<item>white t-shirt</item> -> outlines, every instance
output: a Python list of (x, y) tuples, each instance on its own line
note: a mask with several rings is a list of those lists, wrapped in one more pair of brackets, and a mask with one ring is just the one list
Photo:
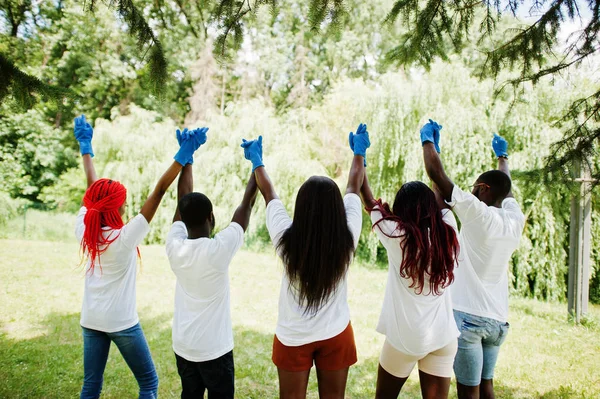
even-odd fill
[[(104, 253), (96, 260), (93, 273), (88, 272), (90, 261), (87, 262), (86, 269), (84, 295), (80, 323), (82, 327), (105, 332), (118, 332), (129, 328), (137, 324), (139, 320), (136, 308), (136, 284), (137, 248), (149, 231), (149, 225), (144, 216), (139, 213), (118, 231), (105, 227), (102, 233), (105, 238), (119, 236), (116, 240), (110, 244)], [(87, 212), (86, 207), (82, 207), (76, 218), (75, 234), (80, 243), (85, 232), (84, 217)]]
[(208, 238), (188, 239), (187, 229), (183, 222), (177, 221), (172, 226), (166, 240), (166, 250), (170, 265), (177, 278), (175, 294), (175, 305), (172, 332), (173, 349), (176, 354), (190, 361), (201, 362), (215, 359), (231, 351), (234, 347), (230, 309), (229, 265), (235, 254), (243, 244), (244, 231), (238, 223), (232, 222), (212, 239)]
[[(284, 270), (280, 291), (278, 320), (276, 330), (276, 336), (285, 346), (299, 346), (317, 341), (329, 339), (343, 332), (350, 321), (350, 313), (347, 301), (347, 272), (341, 280), (335, 290), (324, 305), (314, 314), (304, 314), (305, 308), (299, 303), (290, 286), (289, 280)], [(292, 221), (281, 201), (277, 199), (269, 202), (266, 211), (266, 225), (273, 243), (276, 246), (285, 230), (291, 226)], [(358, 243), (362, 225), (362, 204), (357, 194), (345, 194), (344, 203), (348, 227), (353, 237), (354, 249)]]
[[(377, 331), (385, 335), (390, 344), (399, 351), (412, 356), (423, 356), (447, 345), (458, 337), (459, 333), (453, 316), (451, 295), (449, 290), (440, 288), (441, 294), (436, 296), (430, 292), (429, 281), (426, 274), (422, 294), (415, 293), (415, 288), (411, 288), (412, 278), (404, 278), (400, 276), (400, 268), (403, 258), (403, 253), (401, 245), (403, 231), (398, 230), (398, 224), (391, 220), (383, 220), (374, 227), (374, 231), (387, 251), (389, 267), (387, 282), (382, 309), (377, 327)], [(442, 213), (444, 222), (449, 225), (458, 233), (456, 220), (451, 211), (444, 209)], [(377, 205), (371, 213), (373, 225), (383, 217)]]
[(519, 245), (525, 222), (525, 217), (514, 198), (505, 198), (501, 208), (488, 206), (472, 194), (463, 191), (455, 185), (449, 204), (462, 223), (459, 238), (461, 249), (458, 267), (455, 272), (455, 281), (451, 288), (454, 309), (460, 311), (505, 322), (508, 317), (508, 269), (510, 258)]

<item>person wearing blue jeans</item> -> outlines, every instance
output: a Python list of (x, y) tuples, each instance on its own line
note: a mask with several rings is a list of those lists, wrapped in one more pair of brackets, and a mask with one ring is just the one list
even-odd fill
[(148, 345), (139, 323), (134, 326), (122, 331), (110, 333), (94, 330), (83, 327), (84, 351), (84, 382), (80, 397), (82, 399), (94, 399), (100, 397), (103, 381), (103, 375), (109, 352), (111, 341), (114, 342), (138, 382), (140, 399), (152, 399), (157, 398), (158, 384), (158, 379)]
[(426, 171), (448, 204), (461, 222), (459, 241), (461, 249), (454, 275), (454, 284), (450, 287), (455, 321), (459, 331), (458, 351), (454, 361), (454, 368), (459, 399), (474, 398), (494, 399), (493, 383), (494, 371), (500, 347), (507, 337), (509, 326), (508, 321), (508, 267), (511, 256), (518, 247), (525, 222), (525, 218), (518, 204), (512, 195), (506, 139), (494, 134), (492, 148), (498, 160), (498, 168), (481, 174), (477, 179), (470, 192), (463, 191), (450, 180), (444, 171), (439, 154), (441, 150), (439, 145), (441, 126), (432, 120), (420, 130)]
[(79, 145), (88, 186), (83, 199), (83, 204), (76, 218), (75, 235), (81, 246), (81, 253), (87, 258), (85, 264), (85, 281), (80, 323), (83, 330), (84, 352), (84, 381), (80, 397), (86, 399), (99, 397), (102, 389), (103, 377), (111, 341), (115, 343), (138, 381), (140, 398), (157, 398), (158, 379), (146, 340), (140, 326), (136, 306), (136, 288), (137, 260), (140, 255), (138, 248), (149, 231), (149, 226), (165, 193), (185, 165), (192, 162), (194, 153), (206, 140), (207, 127), (190, 131), (176, 132), (181, 144), (173, 162), (159, 180), (137, 215), (126, 223), (122, 222), (126, 207), (127, 190), (124, 185), (114, 180), (97, 177), (92, 159), (94, 155), (92, 147), (93, 129), (83, 115), (75, 119), (74, 135)]

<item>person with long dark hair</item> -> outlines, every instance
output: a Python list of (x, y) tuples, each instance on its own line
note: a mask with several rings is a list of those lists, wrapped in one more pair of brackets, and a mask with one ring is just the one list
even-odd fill
[(166, 191), (185, 165), (190, 161), (194, 153), (206, 140), (206, 128), (197, 129), (183, 140), (173, 162), (162, 176), (136, 216), (126, 223), (123, 222), (127, 191), (121, 183), (110, 179), (98, 179), (92, 160), (94, 154), (92, 148), (93, 129), (83, 115), (75, 119), (74, 135), (79, 144), (88, 185), (83, 201), (83, 205), (76, 218), (75, 234), (81, 245), (82, 255), (87, 257), (84, 292), (80, 323), (83, 335), (83, 351), (84, 381), (80, 395), (82, 399), (98, 399), (102, 389), (104, 372), (111, 343), (114, 342), (137, 380), (139, 387), (139, 399), (152, 399), (158, 397), (158, 378), (149, 348), (140, 324), (136, 308), (136, 260), (139, 255), (138, 246), (149, 231), (149, 226)]
[[(414, 181), (403, 184), (397, 193), (392, 208), (373, 197), (365, 171), (361, 193), (373, 223), (373, 229), (387, 252), (389, 269), (383, 305), (376, 331), (386, 336), (379, 363), (376, 391), (376, 398), (396, 398), (417, 363), (423, 398), (444, 398), (448, 396), (453, 363), (457, 348), (457, 338), (459, 334), (454, 321), (450, 294), (447, 289), (453, 281), (453, 273), (459, 248), (457, 238), (457, 227), (455, 218), (432, 189), (422, 182)], [(351, 149), (356, 136), (350, 135)]]
[(272, 359), (278, 370), (280, 398), (305, 398), (311, 366), (316, 365), (320, 398), (344, 398), (349, 367), (357, 361), (356, 350), (347, 299), (347, 274), (360, 234), (362, 222), (362, 205), (358, 195), (363, 181), (366, 150), (370, 145), (366, 128), (360, 127), (355, 144), (355, 154), (350, 171), (346, 193), (343, 198), (336, 183), (328, 177), (312, 176), (301, 186), (297, 195), (293, 220), (289, 217), (286, 209), (278, 197), (262, 162), (262, 137), (251, 141), (244, 141), (245, 155), (252, 163), (257, 183), (266, 203), (267, 227), (277, 253), (283, 262), (284, 268), (280, 291), (278, 320), (273, 345)]

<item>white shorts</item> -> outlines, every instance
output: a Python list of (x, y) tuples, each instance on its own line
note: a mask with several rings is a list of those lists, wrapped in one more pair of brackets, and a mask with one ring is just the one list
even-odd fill
[(416, 364), (418, 363), (418, 369), (430, 375), (450, 378), (453, 373), (453, 366), (454, 360), (458, 347), (457, 339), (453, 340), (447, 345), (437, 350), (420, 357), (406, 354), (397, 350), (386, 339), (381, 353), (379, 362), (383, 369), (393, 376), (400, 378), (407, 378), (410, 374)]

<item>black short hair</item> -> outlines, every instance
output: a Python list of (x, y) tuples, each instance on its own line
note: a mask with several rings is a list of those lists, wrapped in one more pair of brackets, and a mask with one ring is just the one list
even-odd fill
[(196, 192), (192, 192), (187, 194), (181, 198), (178, 204), (181, 217), (182, 220), (187, 227), (198, 227), (205, 223), (209, 219), (213, 209), (210, 199), (204, 194)]
[(510, 191), (511, 189), (511, 180), (509, 176), (503, 172), (498, 170), (491, 170), (486, 172), (485, 172), (479, 176), (478, 181), (486, 184), (490, 186), (490, 190), (494, 201), (504, 200)]

